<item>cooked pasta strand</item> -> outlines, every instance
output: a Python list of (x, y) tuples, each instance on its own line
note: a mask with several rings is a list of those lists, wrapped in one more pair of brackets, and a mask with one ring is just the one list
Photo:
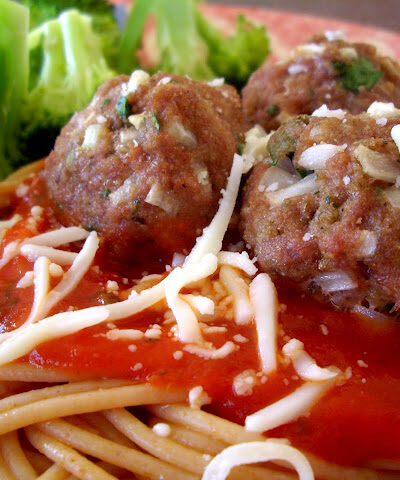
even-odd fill
[[(220, 452), (229, 445), (223, 442), (181, 426), (173, 423), (168, 423), (170, 430), (170, 438), (185, 446), (193, 448), (202, 452), (214, 455)], [(150, 426), (152, 426), (164, 420), (154, 417), (150, 421)]]
[(15, 476), (20, 480), (35, 480), (37, 477), (37, 473), (26, 457), (21, 447), (18, 437), (17, 432), (14, 431), (0, 437), (0, 448), (4, 459)]
[(189, 448), (183, 446), (168, 438), (161, 437), (156, 434), (148, 427), (141, 422), (134, 416), (124, 409), (114, 409), (103, 413), (106, 418), (118, 429), (144, 450), (160, 459), (189, 471), (200, 474), (203, 472), (208, 462), (201, 453)]
[(43, 474), (38, 477), (37, 480), (63, 480), (67, 479), (70, 475), (70, 473), (66, 470), (57, 464), (53, 464), (50, 468), (46, 470)]
[[(234, 444), (251, 441), (261, 441), (267, 439), (262, 435), (248, 432), (241, 426), (200, 410), (194, 410), (189, 407), (182, 405), (169, 405), (167, 406), (153, 406), (147, 407), (151, 412), (163, 419), (184, 425), (207, 435), (230, 444)], [(395, 480), (391, 474), (379, 473), (369, 469), (352, 467), (346, 467), (327, 462), (307, 453), (307, 458), (310, 463), (317, 478), (325, 480)]]
[(0, 435), (29, 425), (37, 422), (41, 422), (56, 418), (89, 412), (93, 412), (113, 408), (118, 408), (126, 406), (145, 405), (159, 403), (167, 403), (177, 401), (181, 401), (185, 399), (185, 393), (174, 391), (171, 392), (155, 388), (150, 385), (132, 385), (126, 386), (75, 393), (46, 399), (20, 406), (0, 413)]
[(248, 432), (241, 426), (234, 423), (205, 412), (182, 405), (168, 405), (166, 406), (154, 406), (147, 408), (154, 414), (163, 419), (190, 427), (194, 430), (204, 434), (212, 436), (213, 438), (229, 444), (254, 441), (261, 441), (266, 439), (261, 435), (256, 433)]
[(59, 397), (75, 393), (91, 391), (91, 390), (111, 388), (129, 384), (129, 382), (118, 380), (95, 380), (93, 381), (85, 381), (67, 384), (63, 385), (59, 385), (32, 390), (14, 395), (10, 397), (0, 400), (0, 412), (42, 400)]
[(0, 478), (3, 480), (18, 480), (13, 474), (9, 468), (3, 457), (0, 451)]
[(49, 422), (39, 424), (38, 427), (41, 431), (70, 446), (87, 454), (140, 475), (146, 476), (152, 480), (159, 479), (161, 472), (166, 480), (193, 480), (197, 477), (188, 472), (185, 472), (177, 468), (149, 455), (116, 443), (85, 431), (74, 426), (62, 420), (54, 420)]
[(109, 474), (71, 448), (41, 432), (36, 427), (26, 427), (25, 432), (29, 440), (36, 448), (65, 469), (77, 477), (82, 480), (119, 480)]
[(137, 448), (135, 444), (126, 436), (118, 430), (100, 413), (89, 413), (82, 416), (88, 421), (90, 425), (94, 426), (101, 435), (106, 438), (114, 442), (125, 446), (131, 448)]
[(49, 368), (47, 369), (27, 364), (10, 364), (8, 365), (0, 366), (0, 381), (38, 382), (51, 383), (60, 382), (58, 383), (80, 381), (85, 380), (84, 376), (78, 374), (74, 374), (70, 372), (64, 372)]
[(40, 453), (36, 451), (30, 450), (25, 449), (24, 452), (27, 458), (34, 468), (37, 473), (38, 471), (38, 474), (42, 474), (47, 470), (53, 465), (53, 462), (47, 458), (47, 457)]

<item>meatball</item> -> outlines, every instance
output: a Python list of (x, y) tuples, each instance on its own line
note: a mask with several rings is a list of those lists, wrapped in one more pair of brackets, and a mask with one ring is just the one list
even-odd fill
[[(269, 157), (254, 167), (247, 180), (244, 190), (241, 212), (241, 227), (244, 238), (254, 251), (261, 269), (281, 279), (294, 281), (302, 288), (331, 299), (334, 304), (343, 308), (353, 304), (379, 309), (398, 309), (400, 305), (400, 177), (399, 150), (391, 135), (391, 129), (400, 122), (400, 111), (387, 105), (394, 116), (390, 118), (374, 118), (377, 108), (371, 108), (371, 114), (366, 113), (355, 116), (348, 114), (329, 118), (301, 116), (281, 126), (271, 137), (268, 144)], [(393, 131), (399, 136), (400, 126)]]
[(89, 106), (84, 110), (75, 114), (58, 137), (54, 149), (46, 160), (43, 176), (46, 182), (49, 197), (59, 221), (64, 225), (80, 225), (99, 232), (102, 246), (109, 252), (121, 258), (137, 259), (149, 252), (149, 257), (168, 255), (191, 247), (196, 237), (210, 221), (217, 209), (221, 189), (225, 186), (233, 158), (244, 131), (240, 99), (234, 88), (226, 85), (214, 86), (174, 75), (159, 74), (149, 77), (145, 72), (137, 71), (130, 77), (122, 75), (108, 81), (100, 87)]
[(307, 43), (296, 48), (289, 59), (272, 64), (266, 64), (253, 73), (247, 85), (242, 91), (244, 112), (247, 120), (253, 124), (259, 123), (268, 131), (276, 128), (291, 117), (298, 114), (310, 114), (325, 103), (330, 109), (345, 109), (354, 114), (364, 112), (373, 101), (391, 102), (400, 107), (400, 66), (392, 59), (378, 55), (374, 46), (360, 43), (350, 43), (331, 32), (330, 41), (323, 35), (316, 36)]

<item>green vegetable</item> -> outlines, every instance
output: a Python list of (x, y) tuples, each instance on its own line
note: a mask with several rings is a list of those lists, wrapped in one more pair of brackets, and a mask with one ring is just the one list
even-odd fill
[[(19, 136), (22, 158), (16, 160), (15, 166), (30, 160), (34, 160), (48, 154), (60, 129), (70, 118), (74, 112), (83, 108), (89, 103), (97, 87), (110, 77), (114, 76), (114, 72), (110, 69), (102, 53), (99, 39), (93, 31), (90, 17), (75, 10), (68, 10), (54, 20), (50, 20), (34, 30), (29, 35), (29, 46), (31, 57), (29, 90), (20, 113), (21, 117), (21, 127)], [(24, 81), (19, 76), (17, 81)]]
[(160, 125), (156, 112), (153, 112), (152, 115), (154, 122), (156, 130), (159, 131), (160, 129)]
[(208, 47), (208, 53), (207, 62), (214, 72), (214, 76), (225, 78), (227, 82), (240, 88), (244, 86), (252, 72), (258, 68), (263, 62), (270, 52), (269, 41), (264, 26), (257, 27), (251, 24), (243, 15), (238, 15), (236, 23), (236, 31), (230, 38), (226, 38), (214, 27), (197, 11), (197, 23), (200, 34), (206, 42)]
[(110, 65), (115, 66), (117, 52), (120, 35), (117, 24), (114, 18), (114, 7), (106, 0), (22, 0), (22, 3), (29, 7), (30, 11), (30, 29), (35, 28), (46, 21), (54, 19), (65, 10), (76, 9), (81, 13), (85, 13), (91, 15), (93, 29), (100, 39), (102, 50)]
[(101, 191), (100, 196), (103, 198), (107, 198), (110, 194), (111, 193), (109, 189), (107, 188), (102, 192)]
[(136, 0), (126, 24), (122, 37), (119, 53), (119, 70), (125, 73), (129, 73), (140, 65), (136, 53), (141, 44), (144, 27), (149, 16), (153, 14), (156, 18), (158, 47), (161, 61), (154, 69), (177, 74), (186, 74), (195, 79), (206, 80), (218, 77), (224, 77), (227, 82), (240, 87), (244, 85), (252, 72), (259, 67), (269, 53), (269, 41), (264, 27), (255, 27), (243, 16), (238, 16), (235, 34), (228, 39), (207, 21), (199, 11), (195, 0)]
[(140, 208), (140, 200), (138, 199), (137, 198), (134, 202), (134, 207), (133, 209), (131, 218), (134, 219)]
[(125, 118), (129, 115), (131, 110), (126, 96), (122, 95), (119, 99), (116, 108), (118, 115)]
[(345, 89), (359, 94), (361, 86), (362, 87), (368, 90), (372, 88), (379, 80), (382, 76), (383, 72), (376, 69), (370, 61), (370, 60), (365, 57), (361, 57), (354, 59), (350, 64), (340, 61), (331, 62), (338, 73), (341, 80), (340, 86)]
[(11, 159), (19, 158), (19, 151), (17, 134), (19, 127), (19, 118), (23, 100), (26, 95), (28, 78), (28, 60), (27, 37), (29, 25), (29, 13), (28, 9), (12, 1), (6, 0), (0, 0), (0, 179), (12, 172)]
[(275, 105), (271, 105), (266, 109), (266, 113), (272, 116), (273, 115), (277, 113), (279, 107), (278, 106), (274, 104)]

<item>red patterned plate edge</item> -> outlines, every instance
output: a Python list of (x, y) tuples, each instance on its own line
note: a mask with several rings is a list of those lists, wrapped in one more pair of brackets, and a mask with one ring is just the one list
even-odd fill
[(297, 45), (302, 43), (308, 39), (314, 34), (330, 30), (341, 30), (347, 36), (350, 41), (358, 41), (375, 44), (381, 54), (389, 55), (400, 60), (400, 34), (368, 25), (353, 23), (337, 19), (306, 15), (291, 12), (242, 6), (211, 5), (202, 5), (203, 12), (225, 31), (229, 34), (238, 14), (245, 14), (253, 23), (266, 25), (271, 39), (272, 52), (271, 59), (285, 58), (290, 50)]

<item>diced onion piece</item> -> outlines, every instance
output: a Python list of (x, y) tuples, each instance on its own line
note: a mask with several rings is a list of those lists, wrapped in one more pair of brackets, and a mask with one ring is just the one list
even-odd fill
[(340, 55), (347, 61), (351, 61), (358, 57), (358, 53), (356, 49), (352, 47), (342, 47), (344, 48), (340, 48), (339, 51)]
[(296, 47), (295, 51), (297, 54), (307, 58), (308, 57), (312, 57), (316, 56), (321, 55), (323, 54), (326, 48), (325, 45), (322, 45), (314, 43), (310, 43), (302, 45)]
[(148, 84), (150, 80), (150, 75), (146, 72), (142, 70), (136, 70), (131, 74), (127, 87), (127, 94), (135, 92), (140, 86)]
[(327, 161), (337, 154), (344, 151), (347, 145), (338, 146), (331, 144), (319, 144), (311, 147), (302, 152), (297, 162), (299, 166), (306, 170), (310, 170), (325, 169)]
[(107, 132), (107, 128), (102, 124), (93, 124), (89, 126), (88, 126), (85, 132), (83, 144), (82, 142), (82, 148), (87, 149), (89, 149), (95, 147), (99, 140), (99, 138)]
[(146, 112), (141, 112), (143, 113), (132, 115), (131, 114), (128, 118), (128, 121), (138, 130), (141, 126), (148, 116), (148, 113)]
[(256, 125), (246, 132), (245, 137), (245, 144), (243, 150), (243, 155), (244, 163), (243, 174), (247, 173), (253, 166), (260, 162), (268, 156), (267, 145), (270, 137), (273, 132), (267, 134), (264, 130), (260, 125)]
[(168, 122), (167, 130), (168, 134), (177, 140), (177, 142), (188, 148), (195, 148), (197, 144), (197, 140), (195, 135), (191, 131), (186, 128), (179, 122), (175, 121)]
[(296, 339), (292, 339), (282, 347), (283, 354), (291, 359), (296, 372), (303, 380), (324, 381), (336, 377), (338, 374), (337, 370), (329, 367), (325, 368), (322, 368), (317, 365), (315, 361), (308, 353), (304, 351), (304, 344), (300, 341)]
[(370, 149), (362, 145), (358, 145), (354, 152), (355, 157), (360, 163), (364, 172), (371, 177), (383, 181), (394, 183), (400, 174), (400, 164), (397, 163), (389, 158), (385, 154)]
[(360, 244), (358, 250), (359, 258), (367, 258), (371, 256), (375, 253), (378, 241), (378, 236), (376, 232), (368, 230), (361, 230), (359, 240), (360, 238)]
[(172, 191), (164, 189), (160, 183), (157, 182), (152, 185), (145, 199), (145, 202), (152, 205), (160, 208), (165, 211), (168, 215), (174, 216), (178, 213), (179, 209), (179, 203), (175, 197)]
[(346, 113), (347, 112), (341, 109), (336, 109), (330, 110), (325, 103), (322, 106), (315, 110), (312, 114), (312, 116), (319, 117), (335, 118), (342, 119), (345, 117)]
[(394, 141), (399, 151), (400, 151), (400, 125), (396, 125), (392, 128), (391, 133), (392, 138)]
[(261, 433), (270, 430), (298, 419), (301, 416), (307, 414), (314, 404), (334, 385), (335, 379), (331, 379), (323, 382), (308, 382), (303, 385), (287, 396), (268, 406), (246, 417), (245, 424), (246, 430)]
[(318, 284), (321, 288), (324, 293), (328, 293), (333, 292), (350, 290), (356, 288), (358, 285), (356, 281), (347, 273), (344, 271), (338, 270), (340, 271), (335, 271), (322, 273), (314, 277), (314, 282)]
[(263, 442), (252, 442), (235, 445), (228, 447), (216, 456), (213, 459), (208, 465), (203, 473), (202, 480), (225, 480), (232, 468), (239, 465), (278, 460), (291, 464), (297, 472), (300, 480), (314, 480), (313, 471), (306, 457), (298, 450), (277, 440), (267, 440)]
[(384, 188), (383, 193), (392, 206), (392, 207), (396, 208), (400, 208), (400, 191), (398, 188), (394, 187), (389, 187), (385, 189)]
[(263, 176), (261, 183), (261, 187), (263, 191), (268, 192), (272, 192), (286, 187), (298, 182), (300, 177), (296, 174), (289, 173), (288, 171), (281, 168), (277, 166), (270, 166), (267, 170)]
[(311, 193), (315, 193), (318, 189), (318, 185), (316, 181), (317, 177), (315, 173), (307, 176), (301, 180), (285, 188), (272, 192), (267, 192), (266, 195), (269, 202), (274, 206), (280, 206), (286, 199), (302, 195)]
[(376, 119), (381, 118), (391, 118), (395, 117), (400, 116), (400, 109), (395, 108), (394, 104), (392, 102), (388, 103), (383, 102), (375, 101), (370, 106), (367, 111), (370, 116)]

